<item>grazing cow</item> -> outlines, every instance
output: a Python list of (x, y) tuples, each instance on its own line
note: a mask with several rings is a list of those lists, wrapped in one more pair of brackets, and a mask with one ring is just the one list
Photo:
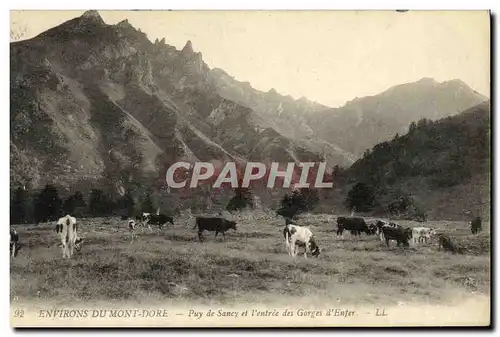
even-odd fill
[(12, 228), (10, 230), (10, 255), (13, 259), (17, 254), (18, 250), (20, 249), (19, 242), (19, 236), (16, 230)]
[(148, 224), (153, 225), (157, 225), (159, 228), (161, 230), (163, 226), (164, 225), (168, 222), (170, 222), (174, 226), (173, 217), (162, 214), (157, 215), (155, 214), (151, 214), (149, 217)]
[(76, 218), (67, 215), (59, 219), (56, 225), (56, 231), (60, 236), (61, 242), (62, 244), (63, 258), (71, 258), (76, 245), (78, 245), (77, 250), (81, 250), (81, 246), (82, 239), (78, 240), (77, 235), (77, 225)]
[(236, 222), (217, 217), (196, 217), (195, 225), (192, 229), (198, 228), (198, 233), (199, 241), (202, 242), (202, 234), (204, 230), (211, 231), (215, 231), (215, 238), (217, 237), (218, 233), (222, 233), (225, 240), (225, 232), (230, 229), (236, 230)]
[(440, 233), (438, 237), (438, 248), (440, 251), (442, 247), (445, 251), (450, 251), (454, 254), (458, 252), (459, 252), (459, 250), (457, 246), (451, 239), (448, 235)]
[(382, 243), (385, 243), (385, 239), (384, 234), (382, 230), (383, 227), (396, 228), (400, 228), (402, 229), (403, 227), (395, 223), (378, 220), (375, 225), (376, 227), (376, 235), (379, 236), (380, 239)]
[(389, 247), (389, 241), (394, 239), (397, 243), (398, 248), (402, 242), (404, 247), (409, 247), (409, 240), (412, 236), (411, 228), (402, 228), (401, 226), (397, 227), (392, 226), (388, 225), (381, 226), (381, 231), (387, 247)]
[(149, 213), (143, 212), (141, 218), (142, 222), (148, 222), (151, 217), (151, 213)]
[(368, 223), (368, 233), (369, 235), (373, 235), (377, 233), (377, 228), (376, 224), (374, 224), (370, 223), (369, 225)]
[(431, 228), (423, 227), (415, 227), (413, 228), (412, 229), (412, 243), (416, 244), (417, 243), (424, 243), (422, 242), (428, 243), (428, 239), (429, 240), (436, 235), (436, 233), (435, 229)]
[(320, 253), (320, 248), (316, 243), (313, 234), (309, 228), (290, 224), (285, 226), (283, 232), (287, 249), (289, 255), (295, 257), (297, 254), (297, 250), (296, 246), (300, 246), (304, 247), (304, 256), (306, 259), (308, 250), (314, 257), (318, 257)]
[(348, 230), (351, 234), (355, 235), (359, 235), (363, 232), (370, 236), (370, 230), (368, 226), (362, 218), (356, 217), (347, 218), (345, 217), (337, 217), (337, 235), (342, 235), (344, 230)]
[(474, 221), (473, 219), (470, 225), (471, 230), (472, 234), (477, 234), (477, 233), (482, 231), (482, 224), (481, 219), (479, 216), (474, 219)]

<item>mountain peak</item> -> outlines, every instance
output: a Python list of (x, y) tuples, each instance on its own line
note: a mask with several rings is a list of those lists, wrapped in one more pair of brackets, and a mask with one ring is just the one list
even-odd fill
[(132, 27), (133, 29), (133, 26), (129, 23), (128, 19), (125, 19), (121, 21), (116, 24), (117, 27), (125, 28), (129, 28)]
[(189, 39), (184, 47), (183, 46), (182, 52), (185, 53), (193, 53), (194, 51), (192, 45), (192, 43)]
[(422, 78), (418, 81), (417, 82), (417, 83), (430, 84), (437, 84), (438, 82), (432, 78), (428, 77), (424, 77)]
[(468, 85), (461, 80), (459, 79), (451, 79), (453, 80), (449, 80), (442, 83), (443, 84), (453, 85), (462, 86), (466, 86)]
[(104, 23), (104, 21), (100, 15), (97, 10), (89, 10), (85, 12), (84, 13), (81, 17), (82, 18), (90, 19)]

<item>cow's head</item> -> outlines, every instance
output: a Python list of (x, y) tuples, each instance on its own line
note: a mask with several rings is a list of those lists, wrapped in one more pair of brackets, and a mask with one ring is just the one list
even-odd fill
[(404, 234), (405, 238), (410, 239), (412, 238), (412, 228), (409, 227), (404, 229)]
[(82, 248), (83, 243), (85, 239), (81, 238), (77, 238), (75, 241), (75, 247), (76, 251), (80, 252)]
[(377, 226), (374, 224), (369, 224), (367, 227), (366, 234), (371, 235), (376, 234), (377, 230)]
[(227, 221), (228, 225), (228, 228), (231, 229), (237, 230), (236, 224), (237, 225), (235, 221), (231, 221), (229, 220)]
[(310, 238), (309, 243), (309, 248), (311, 252), (312, 256), (317, 257), (320, 255), (320, 251), (321, 251), (319, 247), (315, 241), (314, 236)]

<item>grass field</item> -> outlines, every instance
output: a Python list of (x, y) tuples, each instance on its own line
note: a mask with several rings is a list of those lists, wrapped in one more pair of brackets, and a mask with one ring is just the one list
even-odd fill
[[(364, 236), (360, 239), (337, 238), (334, 231), (335, 217), (330, 215), (306, 215), (299, 223), (310, 226), (322, 251), (318, 259), (310, 257), (306, 261), (300, 254), (294, 259), (286, 254), (282, 232), (284, 220), (261, 217), (238, 221), (238, 231), (228, 231), (225, 242), (221, 237), (214, 239), (214, 233), (205, 232), (205, 242), (199, 243), (193, 223), (181, 218), (175, 219), (175, 225), (159, 231), (139, 230), (135, 240), (130, 239), (126, 222), (116, 218), (98, 219), (79, 219), (80, 234), (86, 240), (81, 251), (70, 260), (63, 260), (58, 238), (52, 224), (17, 226), (23, 246), (16, 257), (11, 260), (11, 301), (55, 302), (60, 304), (101, 301), (136, 303), (180, 301), (203, 304), (222, 303), (226, 304), (243, 303), (272, 304), (300, 301), (304, 306), (325, 303), (395, 305), (402, 303), (447, 303), (476, 295), (489, 296), (490, 278), (490, 240), (488, 223), (483, 225), (483, 232), (476, 236), (471, 235), (466, 222), (435, 221), (424, 224), (447, 233), (468, 251), (462, 256), (438, 251), (436, 242), (405, 248), (385, 247), (376, 236)], [(403, 226), (420, 226), (423, 224), (407, 221), (398, 221)]]

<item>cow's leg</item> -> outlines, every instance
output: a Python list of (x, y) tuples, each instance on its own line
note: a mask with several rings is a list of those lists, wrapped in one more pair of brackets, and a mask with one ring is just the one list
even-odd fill
[(389, 238), (387, 237), (383, 238), (385, 239), (385, 243), (388, 248), (389, 246)]
[(67, 256), (67, 248), (66, 243), (62, 243), (62, 248), (63, 258), (64, 260)]
[(217, 231), (215, 231), (215, 239), (216, 239), (219, 232)]
[(199, 241), (202, 242), (202, 232), (200, 229), (198, 232)]
[(223, 236), (223, 240), (225, 241), (225, 231), (222, 232)]
[(71, 258), (73, 256), (74, 252), (74, 240), (71, 240), (69, 244), (69, 257)]
[(295, 255), (295, 240), (291, 239), (290, 244), (289, 242), (290, 246), (290, 253), (292, 254), (290, 254), (293, 258)]

